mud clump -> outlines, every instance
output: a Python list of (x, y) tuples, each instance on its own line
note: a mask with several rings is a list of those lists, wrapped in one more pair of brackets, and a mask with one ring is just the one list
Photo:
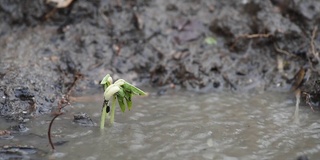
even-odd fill
[[(319, 70), (319, 43), (318, 28), (320, 5), (316, 0), (296, 1), (284, 1), (280, 0), (264, 1), (253, 0), (249, 1), (193, 1), (175, 2), (152, 0), (154, 1), (134, 1), (126, 2), (101, 0), (95, 1), (75, 0), (68, 7), (57, 9), (41, 0), (35, 0), (31, 2), (5, 0), (0, 2), (0, 55), (0, 115), (13, 120), (25, 121), (32, 116), (41, 113), (49, 113), (72, 84), (76, 75), (80, 74), (84, 76), (72, 90), (72, 94), (83, 94), (98, 90), (99, 82), (106, 73), (112, 74), (115, 79), (120, 77), (137, 84), (147, 83), (153, 86), (184, 88), (194, 91), (203, 92), (226, 90), (249, 91), (257, 91), (274, 90), (281, 91), (288, 90), (291, 85), (288, 80), (292, 78), (301, 67), (306, 66), (310, 67), (317, 77)], [(205, 38), (214, 38), (218, 43), (212, 44), (206, 43)]]
[(74, 116), (74, 118), (73, 122), (82, 126), (87, 126), (85, 127), (94, 126), (96, 125), (89, 116), (85, 113), (76, 113), (72, 116)]
[(20, 145), (16, 146), (4, 146), (0, 148), (0, 156), (5, 159), (30, 159), (38, 157), (44, 157), (45, 153), (46, 155), (47, 153), (43, 151), (32, 146), (23, 145)]

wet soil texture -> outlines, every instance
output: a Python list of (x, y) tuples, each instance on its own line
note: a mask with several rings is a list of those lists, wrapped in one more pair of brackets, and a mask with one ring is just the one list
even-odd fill
[(204, 92), (224, 90), (251, 91), (261, 91), (270, 90), (287, 91), (291, 84), (292, 79), (301, 67), (312, 69), (312, 84), (316, 83), (319, 69), (319, 48), (320, 38), (318, 31), (320, 16), (320, 2), (315, 0), (269, 0), (265, 1), (255, 0), (228, 0), (224, 1), (212, 0), (197, 0), (175, 1), (152, 0), (148, 1), (140, 0), (125, 1), (115, 0), (75, 0), (65, 8), (57, 8), (43, 0), (22, 1), (18, 0), (2, 0), (0, 6), (0, 114), (8, 119), (26, 121), (34, 114), (48, 113), (68, 91), (77, 77), (81, 77), (73, 89), (71, 94), (80, 94), (87, 93), (100, 87), (99, 82), (107, 73), (111, 74), (115, 79), (122, 78), (139, 85), (145, 84), (154, 86), (184, 88), (195, 91)]

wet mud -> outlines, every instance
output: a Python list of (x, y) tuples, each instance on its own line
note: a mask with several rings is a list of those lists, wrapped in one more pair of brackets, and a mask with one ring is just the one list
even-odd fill
[[(26, 1), (13, 1), (5, 0), (0, 2), (0, 115), (8, 120), (20, 121), (24, 123), (38, 114), (51, 112), (63, 96), (67, 94), (72, 86), (71, 95), (90, 94), (100, 89), (99, 82), (108, 72), (116, 79), (121, 77), (137, 85), (149, 85), (155, 87), (160, 87), (159, 94), (163, 94), (167, 89), (176, 88), (185, 88), (189, 90), (200, 92), (206, 92), (228, 90), (241, 91), (263, 91), (270, 90), (284, 92), (289, 91), (294, 77), (302, 67), (311, 70), (311, 77), (305, 81), (308, 87), (304, 87), (304, 92), (309, 94), (314, 104), (318, 104), (318, 90), (311, 89), (314, 85), (318, 85), (319, 59), (319, 49), (320, 37), (318, 33), (320, 3), (315, 0), (280, 0), (260, 1), (256, 0), (240, 1), (193, 0), (183, 1), (167, 1), (155, 0), (151, 1), (135, 0), (131, 1), (103, 0), (86, 1), (82, 0), (74, 0), (67, 8), (56, 8), (42, 0)], [(73, 84), (78, 76), (77, 84)]]

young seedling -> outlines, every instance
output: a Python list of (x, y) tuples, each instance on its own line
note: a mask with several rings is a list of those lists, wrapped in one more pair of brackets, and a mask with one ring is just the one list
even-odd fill
[[(103, 124), (103, 125), (102, 129), (104, 126), (105, 120), (108, 115), (109, 117), (110, 108), (109, 101), (105, 100), (104, 99), (102, 110), (101, 116), (100, 127), (101, 129), (101, 124)], [(113, 83), (113, 79), (112, 78), (108, 73), (102, 80), (100, 84), (102, 85), (104, 91), (106, 90), (108, 86), (109, 86)]]
[[(113, 124), (114, 120), (116, 102), (117, 99), (121, 110), (123, 113), (127, 107), (130, 111), (132, 107), (132, 95), (138, 95), (142, 96), (147, 94), (146, 93), (122, 79), (117, 80), (114, 84), (112, 78), (108, 73), (102, 80), (100, 84), (103, 86), (104, 92), (104, 100), (103, 107), (101, 115), (100, 128), (103, 129), (105, 125), (105, 120), (108, 112), (109, 115), (109, 108), (111, 104), (110, 119), (110, 123)], [(125, 103), (124, 101), (126, 101), (126, 105)]]

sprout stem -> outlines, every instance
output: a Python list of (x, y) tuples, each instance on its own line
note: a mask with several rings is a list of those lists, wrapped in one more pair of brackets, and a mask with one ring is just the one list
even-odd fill
[(112, 96), (112, 101), (111, 104), (112, 102), (111, 106), (112, 104), (111, 109), (110, 123), (113, 124), (114, 123), (114, 119), (116, 104), (116, 97), (114, 96)]
[[(107, 104), (104, 104), (102, 109), (101, 118), (100, 125), (100, 129), (104, 129), (106, 116), (106, 112)], [(108, 103), (109, 105), (109, 102)]]

